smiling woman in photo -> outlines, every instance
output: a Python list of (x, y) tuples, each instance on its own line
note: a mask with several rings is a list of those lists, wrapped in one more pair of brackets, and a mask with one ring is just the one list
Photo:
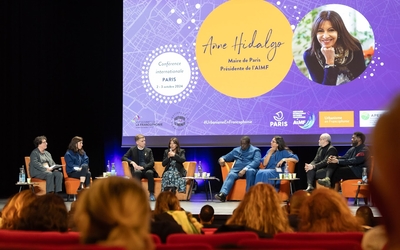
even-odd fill
[(312, 40), (311, 45), (304, 53), (303, 58), (312, 80), (323, 85), (338, 85), (351, 81), (360, 75), (366, 68), (362, 47), (358, 39), (352, 36), (347, 29), (341, 17), (336, 11), (326, 10), (320, 12), (314, 21), (311, 32), (311, 36)]

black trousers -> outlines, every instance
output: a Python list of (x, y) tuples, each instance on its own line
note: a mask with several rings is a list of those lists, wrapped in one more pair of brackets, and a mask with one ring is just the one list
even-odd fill
[(79, 179), (81, 178), (79, 177), (86, 177), (85, 184), (86, 187), (89, 187), (90, 185), (91, 177), (91, 173), (88, 168), (88, 166), (82, 166), (82, 167), (80, 171), (74, 171), (70, 173), (68, 173), (68, 177)]
[(152, 194), (154, 194), (154, 171), (152, 170), (146, 170), (148, 171), (142, 170), (135, 170), (132, 168), (131, 167), (131, 172), (133, 177), (138, 179), (139, 181), (143, 178), (146, 178), (148, 181), (148, 191)]

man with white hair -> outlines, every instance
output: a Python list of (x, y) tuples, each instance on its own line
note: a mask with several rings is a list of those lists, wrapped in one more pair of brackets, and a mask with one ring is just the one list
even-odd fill
[(331, 137), (328, 133), (324, 133), (320, 135), (319, 142), (319, 147), (317, 151), (316, 155), (314, 159), (311, 163), (305, 165), (305, 169), (307, 176), (307, 182), (308, 186), (306, 191), (311, 192), (314, 188), (315, 179), (320, 179), (326, 177), (326, 168), (328, 165), (328, 157), (332, 155), (333, 156), (338, 156), (337, 149), (331, 145)]

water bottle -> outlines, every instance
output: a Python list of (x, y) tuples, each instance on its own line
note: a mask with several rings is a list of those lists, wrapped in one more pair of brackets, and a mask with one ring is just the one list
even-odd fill
[(116, 175), (115, 170), (115, 165), (116, 164), (112, 163), (111, 168), (111, 176), (115, 176)]
[(289, 175), (288, 164), (287, 166), (286, 161), (284, 165), (283, 163), (284, 169), (284, 177), (285, 179), (289, 179)]
[(202, 176), (202, 172), (203, 172), (201, 164), (201, 161), (199, 161), (198, 166), (198, 171), (200, 178)]
[(24, 167), (23, 165), (20, 169), (19, 178), (19, 182), (21, 183), (25, 183), (25, 172)]
[(108, 160), (106, 168), (107, 173), (108, 171), (109, 173), (111, 169), (110, 168), (110, 161)]
[(365, 167), (363, 168), (362, 177), (362, 182), (363, 184), (367, 184), (368, 180), (367, 175), (367, 168)]

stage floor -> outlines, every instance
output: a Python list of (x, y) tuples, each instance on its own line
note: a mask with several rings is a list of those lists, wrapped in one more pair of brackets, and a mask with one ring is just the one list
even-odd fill
[[(231, 215), (234, 209), (238, 206), (239, 202), (237, 201), (233, 201), (221, 202), (217, 200), (213, 199), (213, 201), (210, 200), (206, 201), (206, 196), (204, 192), (200, 192), (192, 195), (191, 201), (181, 201), (181, 207), (187, 211), (191, 212), (193, 214), (199, 214), (202, 207), (207, 204), (211, 205), (214, 209), (216, 215)], [(360, 203), (359, 206), (354, 206), (354, 200), (349, 198), (348, 204), (350, 209), (354, 215), (358, 207), (363, 205), (364, 205), (363, 199), (360, 199)], [(373, 211), (374, 217), (381, 217), (379, 210), (375, 207), (371, 207), (372, 211)], [(2, 209), (8, 199), (0, 199), (0, 209)], [(154, 209), (155, 203), (154, 201), (150, 201), (151, 209)], [(69, 210), (72, 202), (65, 202), (68, 210)], [(282, 203), (282, 206), (286, 204)]]

